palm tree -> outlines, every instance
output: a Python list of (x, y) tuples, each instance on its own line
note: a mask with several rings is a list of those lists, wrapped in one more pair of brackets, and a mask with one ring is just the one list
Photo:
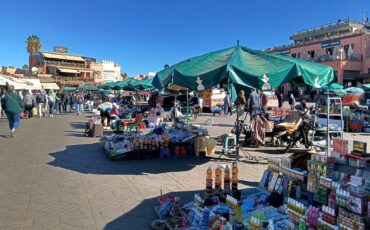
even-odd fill
[(37, 35), (32, 35), (28, 36), (28, 37), (26, 41), (28, 54), (29, 52), (30, 54), (35, 52), (39, 52), (41, 48), (42, 45), (40, 39)]

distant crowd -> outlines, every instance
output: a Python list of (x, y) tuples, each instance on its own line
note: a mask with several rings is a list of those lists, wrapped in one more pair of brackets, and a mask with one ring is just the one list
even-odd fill
[(14, 136), (17, 128), (19, 127), (21, 118), (26, 118), (30, 119), (34, 117), (48, 117), (53, 118), (54, 114), (63, 113), (75, 113), (80, 116), (83, 112), (93, 112), (93, 108), (98, 108), (101, 103), (110, 102), (119, 105), (128, 105), (133, 106), (141, 102), (145, 102), (154, 103), (156, 101), (155, 94), (140, 92), (126, 96), (122, 95), (118, 93), (114, 94), (110, 93), (106, 94), (103, 92), (88, 92), (82, 91), (66, 92), (62, 90), (56, 92), (52, 89), (48, 90), (26, 90), (16, 91), (13, 85), (8, 85), (5, 87), (0, 89), (0, 97), (1, 101), (0, 106), (0, 119), (7, 118), (9, 123), (10, 135)]

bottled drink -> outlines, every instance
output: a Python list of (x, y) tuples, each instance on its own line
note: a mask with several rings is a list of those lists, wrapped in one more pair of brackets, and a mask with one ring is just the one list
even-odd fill
[(218, 197), (220, 197), (221, 193), (221, 185), (222, 181), (221, 176), (222, 172), (220, 166), (218, 166), (215, 171), (215, 195)]

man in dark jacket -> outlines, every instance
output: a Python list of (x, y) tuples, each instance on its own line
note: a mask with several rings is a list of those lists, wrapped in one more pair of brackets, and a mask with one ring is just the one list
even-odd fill
[(13, 137), (17, 128), (19, 127), (20, 121), (20, 114), (23, 110), (24, 109), (24, 105), (23, 101), (17, 93), (15, 93), (15, 90), (13, 85), (9, 85), (8, 91), (5, 95), (2, 100), (3, 109), (4, 109), (9, 122), (10, 135)]

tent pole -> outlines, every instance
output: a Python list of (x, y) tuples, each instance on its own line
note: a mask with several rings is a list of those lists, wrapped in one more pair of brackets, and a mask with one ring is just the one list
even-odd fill
[(189, 125), (189, 103), (188, 98), (189, 100), (188, 96), (189, 98), (188, 90), (188, 88), (186, 91), (187, 101), (186, 116), (186, 124)]

